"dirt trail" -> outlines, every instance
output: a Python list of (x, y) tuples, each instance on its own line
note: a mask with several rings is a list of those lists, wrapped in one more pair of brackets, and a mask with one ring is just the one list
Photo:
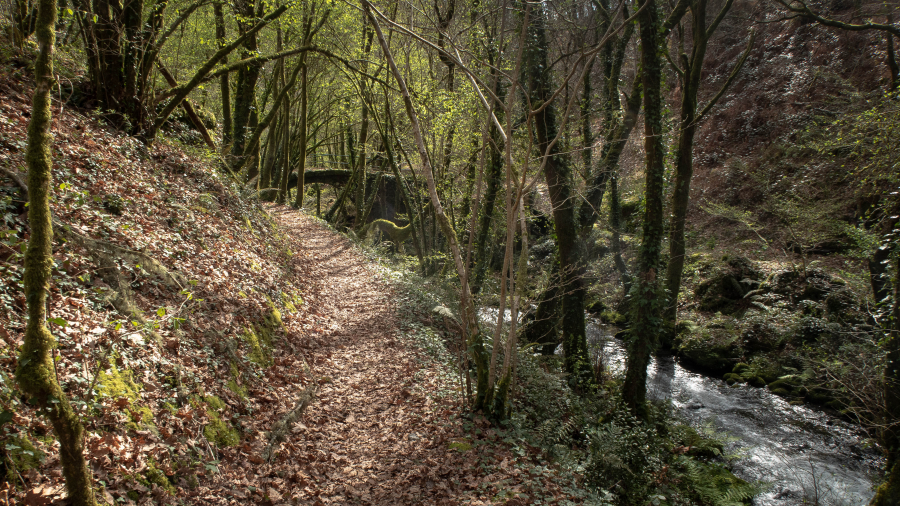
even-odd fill
[[(442, 384), (439, 365), (400, 338), (404, 329), (395, 314), (393, 287), (355, 248), (350, 241), (314, 219), (285, 207), (269, 207), (282, 232), (292, 238), (295, 272), (303, 272), (308, 315), (300, 332), (295, 321), (285, 320), (289, 336), (267, 377), (271, 384), (299, 372), (300, 357), (309, 363), (319, 384), (318, 395), (278, 449), (272, 465), (260, 459), (267, 440), (265, 432), (292, 407), (289, 399), (260, 395), (270, 409), (258, 412), (252, 423), (257, 434), (246, 434), (239, 447), (221, 449), (220, 473), (191, 494), (189, 502), (205, 504), (290, 504), (457, 505), (506, 504), (552, 504), (572, 499), (554, 470), (533, 464), (538, 461), (511, 452), (500, 433), (479, 417), (469, 421), (456, 415), (465, 413), (456, 395), (445, 395), (452, 385)], [(305, 378), (281, 390), (301, 392), (311, 379)]]
[(294, 471), (286, 478), (294, 483), (293, 492), (303, 503), (346, 504), (452, 504), (450, 498), (463, 491), (454, 489), (465, 467), (457, 451), (447, 448), (452, 428), (448, 426), (447, 411), (436, 413), (437, 407), (413, 381), (414, 376), (431, 375), (434, 371), (420, 370), (413, 353), (397, 339), (398, 329), (391, 302), (391, 289), (345, 238), (306, 216), (284, 208), (272, 208), (282, 230), (299, 239), (302, 250), (296, 253), (306, 265), (313, 282), (318, 285), (318, 306), (313, 310), (331, 321), (321, 341), (325, 344), (313, 351), (312, 368), (321, 383), (317, 397), (284, 444), (277, 467)]

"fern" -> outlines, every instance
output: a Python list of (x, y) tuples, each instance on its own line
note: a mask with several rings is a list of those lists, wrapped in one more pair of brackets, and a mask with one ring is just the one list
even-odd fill
[(678, 460), (683, 468), (683, 476), (689, 483), (694, 492), (704, 504), (716, 506), (745, 506), (753, 497), (762, 492), (764, 487), (758, 483), (749, 483), (735, 477), (720, 465), (703, 463), (684, 457)]

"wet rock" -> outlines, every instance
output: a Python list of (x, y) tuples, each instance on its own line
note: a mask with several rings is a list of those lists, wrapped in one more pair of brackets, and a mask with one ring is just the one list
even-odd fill
[(743, 309), (739, 303), (758, 284), (761, 274), (751, 261), (743, 257), (725, 257), (722, 264), (714, 266), (711, 272), (702, 283), (698, 285), (694, 292), (695, 297), (699, 300), (699, 308), (704, 311), (720, 311), (726, 314), (731, 314)]
[(731, 370), (739, 355), (739, 349), (737, 343), (739, 336), (735, 329), (733, 320), (726, 318), (712, 322), (706, 326), (683, 331), (676, 336), (673, 345), (674, 351), (685, 361), (701, 369), (715, 373), (721, 374)]

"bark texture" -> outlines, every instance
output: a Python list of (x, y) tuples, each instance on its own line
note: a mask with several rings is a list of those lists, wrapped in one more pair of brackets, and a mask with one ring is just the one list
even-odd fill
[(645, 111), (644, 146), (646, 155), (645, 212), (643, 222), (643, 237), (639, 252), (637, 280), (631, 291), (632, 317), (632, 326), (629, 331), (628, 354), (626, 362), (626, 375), (622, 391), (625, 404), (637, 417), (646, 418), (646, 391), (647, 369), (651, 353), (660, 332), (662, 311), (665, 305), (665, 295), (660, 288), (661, 250), (663, 236), (664, 162), (665, 154), (662, 135), (662, 106), (661, 85), (662, 69), (660, 54), (662, 38), (660, 31), (659, 10), (655, 0), (639, 0), (639, 6), (643, 8), (638, 17), (640, 28), (643, 98)]
[(53, 85), (53, 58), (57, 12), (57, 0), (40, 0), (36, 30), (39, 52), (35, 65), (36, 86), (32, 104), (32, 117), (29, 125), (26, 158), (28, 169), (28, 219), (31, 233), (25, 258), (25, 273), (24, 280), (28, 317), (24, 342), (19, 357), (16, 378), (23, 392), (47, 414), (60, 444), (59, 453), (70, 501), (77, 506), (95, 505), (92, 479), (83, 454), (83, 429), (80, 419), (71, 406), (56, 379), (51, 351), (56, 343), (45, 323), (48, 317), (46, 306), (51, 279), (53, 226), (49, 201), (52, 175), (51, 138), (51, 93)]

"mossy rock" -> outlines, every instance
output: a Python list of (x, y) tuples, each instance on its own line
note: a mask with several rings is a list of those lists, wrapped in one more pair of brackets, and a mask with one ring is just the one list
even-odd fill
[(785, 344), (778, 328), (769, 321), (766, 315), (760, 315), (754, 314), (754, 316), (742, 320), (741, 342), (742, 346), (747, 353), (769, 352), (781, 348)]
[(809, 390), (804, 398), (809, 402), (820, 405), (827, 405), (828, 403), (836, 400), (834, 396), (827, 390), (820, 387), (814, 387)]
[(600, 320), (604, 323), (614, 325), (624, 325), (627, 321), (627, 317), (624, 315), (614, 310), (608, 309), (600, 313)]
[(853, 291), (845, 287), (842, 287), (837, 290), (833, 291), (826, 296), (824, 303), (826, 310), (826, 317), (829, 321), (855, 323), (864, 321), (865, 317), (860, 309), (860, 303)]
[(840, 325), (831, 323), (826, 320), (816, 317), (809, 316), (801, 318), (797, 327), (796, 336), (800, 343), (807, 344), (822, 341), (830, 342), (835, 341), (835, 337), (841, 333)]
[(747, 383), (753, 387), (762, 388), (766, 387), (767, 383), (762, 377), (753, 375), (747, 378)]
[(742, 363), (736, 363), (732, 370), (732, 372), (739, 375), (750, 370), (751, 368), (749, 364), (740, 362)]
[(807, 393), (807, 389), (802, 386), (800, 380), (795, 377), (788, 376), (790, 377), (783, 377), (772, 382), (768, 386), (769, 390), (774, 394), (785, 397), (800, 397)]
[(608, 310), (607, 306), (600, 300), (592, 297), (587, 301), (585, 303), (585, 311), (596, 315), (600, 315), (602, 321), (602, 313)]
[(732, 326), (727, 323), (714, 322), (692, 333), (683, 332), (677, 335), (675, 339), (673, 348), (681, 358), (690, 364), (709, 372), (720, 374), (731, 371), (740, 354), (737, 336)]
[(732, 373), (726, 373), (724, 376), (724, 380), (730, 385), (743, 382), (743, 379), (740, 374)]
[(844, 281), (834, 277), (820, 269), (808, 269), (805, 274), (800, 270), (789, 269), (774, 273), (768, 286), (773, 292), (789, 296), (794, 300), (808, 300), (818, 302), (825, 301), (829, 294), (842, 290), (847, 285)]
[(699, 302), (698, 306), (700, 310), (709, 312), (720, 311), (726, 314), (730, 314), (741, 310), (739, 303), (749, 291), (755, 288), (761, 278), (761, 273), (750, 260), (743, 257), (724, 257), (721, 264), (713, 265), (703, 281), (694, 289), (694, 296)]

